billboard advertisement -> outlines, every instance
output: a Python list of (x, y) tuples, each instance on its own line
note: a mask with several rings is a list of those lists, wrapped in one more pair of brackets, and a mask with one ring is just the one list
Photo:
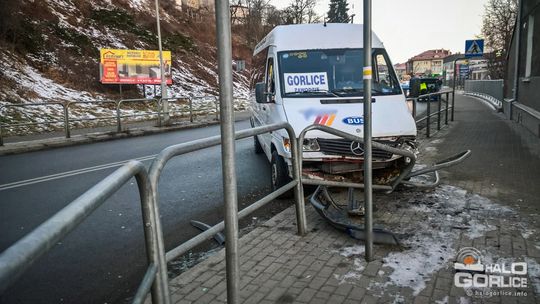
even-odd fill
[[(159, 55), (159, 51), (145, 50), (131, 50), (109, 49), (100, 49), (100, 81), (104, 84), (161, 84), (161, 79)], [(163, 58), (164, 72), (167, 84), (172, 84), (171, 69), (171, 51), (163, 51)]]

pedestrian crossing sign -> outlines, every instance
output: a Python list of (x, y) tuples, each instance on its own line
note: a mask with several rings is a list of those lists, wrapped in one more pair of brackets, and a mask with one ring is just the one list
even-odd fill
[(465, 56), (468, 57), (472, 57), (483, 56), (484, 43), (484, 39), (479, 39), (477, 40), (466, 40), (465, 47)]

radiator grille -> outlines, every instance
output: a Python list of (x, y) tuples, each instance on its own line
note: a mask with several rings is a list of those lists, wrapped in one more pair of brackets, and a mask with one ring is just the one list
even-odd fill
[[(339, 155), (357, 157), (362, 157), (364, 154), (358, 155), (353, 153), (351, 149), (351, 145), (352, 141), (344, 139), (326, 139), (318, 138), (318, 143), (320, 147), (320, 151), (325, 154), (335, 155)], [(390, 159), (393, 155), (392, 153), (376, 148), (372, 148), (372, 154), (373, 158), (382, 159)], [(397, 147), (398, 143), (397, 142), (383, 141), (376, 141), (379, 143), (387, 145), (391, 147)], [(360, 145), (363, 150), (363, 145), (361, 142)]]

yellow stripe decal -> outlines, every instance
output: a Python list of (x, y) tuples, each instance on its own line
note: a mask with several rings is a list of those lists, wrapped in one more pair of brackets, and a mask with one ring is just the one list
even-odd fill
[(336, 114), (332, 114), (326, 123), (326, 126), (331, 126), (336, 116)]

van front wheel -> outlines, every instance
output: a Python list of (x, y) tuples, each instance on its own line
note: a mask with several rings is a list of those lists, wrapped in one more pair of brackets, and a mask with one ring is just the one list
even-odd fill
[[(271, 161), (271, 183), (272, 191), (274, 191), (285, 185), (291, 181), (288, 172), (288, 167), (283, 157), (278, 154), (277, 151), (273, 151)], [(293, 191), (289, 190), (279, 198), (287, 198), (292, 196)]]

